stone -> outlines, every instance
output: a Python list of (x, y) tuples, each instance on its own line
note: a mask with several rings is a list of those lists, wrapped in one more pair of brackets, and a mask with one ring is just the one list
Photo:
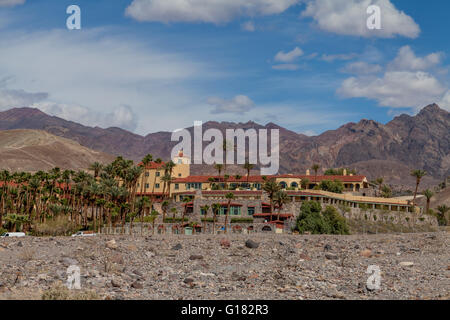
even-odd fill
[(118, 245), (114, 239), (111, 240), (106, 242), (106, 247), (110, 249), (117, 249), (118, 247)]
[(143, 289), (143, 284), (141, 282), (137, 281), (133, 283), (132, 283), (131, 287), (135, 289)]
[(23, 247), (23, 244), (20, 240), (17, 244), (18, 247)]
[(172, 250), (176, 250), (174, 251), (181, 250), (182, 249), (182, 245), (179, 243), (172, 247)]
[(63, 264), (67, 266), (73, 265), (77, 265), (78, 263), (79, 262), (75, 259), (67, 257), (64, 257), (59, 261)]
[(230, 248), (231, 244), (229, 240), (227, 238), (223, 238), (222, 240), (221, 238), (220, 244), (222, 248)]
[(328, 244), (327, 243), (324, 247), (324, 251), (328, 251), (332, 250), (332, 246)]
[(312, 260), (311, 259), (309, 256), (304, 253), (300, 253), (300, 256), (299, 254), (300, 259), (308, 261)]
[(186, 278), (182, 281), (186, 284), (192, 284), (194, 281), (194, 279), (190, 278)]
[(331, 253), (326, 253), (325, 256), (328, 260), (336, 260), (338, 259), (338, 255)]
[(124, 264), (124, 260), (122, 256), (123, 255), (117, 254), (115, 255), (113, 255), (110, 259), (111, 262), (118, 264)]
[(256, 242), (250, 239), (245, 242), (245, 246), (248, 248), (250, 248), (254, 249), (259, 247), (259, 243)]
[(202, 260), (203, 258), (203, 256), (201, 255), (192, 255), (188, 258), (191, 260)]
[(399, 265), (405, 267), (410, 267), (414, 265), (414, 263), (412, 262), (403, 261), (405, 262), (400, 262)]
[(114, 279), (112, 280), (111, 281), (111, 285), (116, 288), (120, 288), (121, 287), (121, 283), (118, 281)]
[(360, 255), (364, 257), (369, 258), (372, 256), (372, 251), (370, 249), (366, 249), (362, 251), (361, 250)]

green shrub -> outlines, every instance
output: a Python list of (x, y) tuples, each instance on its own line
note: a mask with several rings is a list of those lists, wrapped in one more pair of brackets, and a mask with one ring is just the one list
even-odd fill
[(344, 186), (341, 181), (337, 180), (333, 181), (329, 180), (324, 180), (320, 183), (319, 188), (322, 190), (335, 193), (342, 193), (344, 189)]
[(61, 216), (56, 218), (53, 220), (48, 220), (44, 223), (40, 223), (34, 226), (33, 230), (33, 234), (37, 236), (67, 236), (79, 231), (79, 226), (74, 222), (70, 221), (65, 217)]
[(231, 223), (253, 223), (253, 218), (248, 218), (242, 217), (244, 218), (231, 218)]
[(320, 203), (313, 201), (308, 201), (303, 203), (296, 223), (296, 230), (302, 233), (309, 232), (313, 234), (349, 234), (349, 229), (345, 218), (341, 216), (333, 206), (327, 206), (323, 213)]

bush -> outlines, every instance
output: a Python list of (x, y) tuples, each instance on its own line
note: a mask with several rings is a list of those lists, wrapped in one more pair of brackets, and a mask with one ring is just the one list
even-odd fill
[(50, 288), (45, 291), (42, 296), (42, 300), (100, 300), (100, 298), (95, 291), (76, 291), (70, 290), (59, 281)]
[(231, 218), (231, 223), (253, 223), (253, 218)]
[(321, 190), (336, 193), (342, 193), (344, 189), (344, 186), (341, 181), (337, 180), (333, 181), (329, 180), (324, 180), (320, 183), (319, 187)]
[(296, 224), (296, 230), (302, 233), (309, 232), (313, 234), (349, 234), (349, 229), (345, 218), (341, 216), (335, 208), (329, 205), (323, 212), (320, 203), (314, 201), (303, 202)]
[(44, 223), (41, 223), (34, 226), (34, 230), (33, 234), (37, 236), (67, 236), (79, 231), (79, 227), (75, 222), (70, 221), (66, 218), (61, 216), (56, 218), (55, 220), (48, 220)]

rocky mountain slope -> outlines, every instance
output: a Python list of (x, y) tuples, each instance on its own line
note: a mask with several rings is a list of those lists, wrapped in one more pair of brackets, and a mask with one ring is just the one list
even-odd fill
[[(356, 169), (371, 179), (383, 175), (388, 183), (400, 185), (410, 188), (414, 185), (414, 179), (408, 175), (411, 169), (425, 169), (429, 174), (423, 181), (424, 186), (436, 184), (450, 174), (450, 113), (433, 104), (426, 107), (415, 116), (401, 115), (385, 125), (372, 120), (362, 120), (358, 123), (348, 123), (337, 129), (328, 131), (316, 137), (309, 137), (283, 128), (271, 123), (263, 126), (253, 122), (242, 123), (218, 122), (208, 122), (204, 124), (203, 129), (216, 128), (223, 132), (229, 128), (280, 129), (280, 173), (296, 172), (302, 173), (314, 163), (319, 163), (322, 168), (340, 167), (344, 166)], [(115, 155), (119, 155), (139, 161), (145, 154), (150, 153), (156, 157), (169, 158), (171, 149), (176, 143), (170, 141), (171, 132), (160, 132), (142, 136), (117, 128), (109, 128), (105, 129), (88, 127), (48, 115), (36, 109), (26, 108), (17, 108), (0, 113), (0, 130), (16, 129), (20, 128), (44, 130), (53, 134), (74, 140), (87, 147)], [(197, 167), (196, 172), (206, 172), (211, 168)]]
[(81, 145), (74, 141), (53, 135), (45, 131), (37, 130), (9, 130), (5, 131), (0, 131), (0, 168), (12, 171), (29, 171), (48, 170), (54, 167), (58, 167), (62, 169), (87, 169), (89, 165), (96, 161), (104, 163), (112, 161), (115, 157), (102, 152), (92, 150)]

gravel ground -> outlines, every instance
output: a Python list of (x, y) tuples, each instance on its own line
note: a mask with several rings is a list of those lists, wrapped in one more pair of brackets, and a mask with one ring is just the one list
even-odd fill
[[(35, 237), (0, 239), (0, 299), (40, 299), (45, 291), (59, 283), (67, 283), (67, 268), (71, 265), (80, 266), (81, 290), (71, 290), (72, 293), (91, 291), (100, 299), (318, 299), (450, 299), (450, 269), (449, 232), (438, 233), (331, 236), (318, 235), (312, 236), (263, 234), (245, 235), (206, 235), (184, 236), (155, 235), (150, 237), (102, 236), (79, 238), (64, 237), (40, 238)], [(369, 276), (366, 272), (369, 265), (377, 265), (381, 271), (381, 281), (379, 290), (367, 285)]]

